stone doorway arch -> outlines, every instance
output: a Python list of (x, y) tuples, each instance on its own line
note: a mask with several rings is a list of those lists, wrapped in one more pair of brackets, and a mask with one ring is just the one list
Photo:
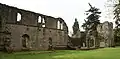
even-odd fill
[(22, 36), (22, 47), (24, 48), (28, 48), (27, 46), (28, 44), (29, 39), (30, 41), (29, 35), (25, 34), (23, 35)]
[(52, 38), (50, 36), (49, 41), (49, 50), (52, 50), (53, 48), (52, 42)]

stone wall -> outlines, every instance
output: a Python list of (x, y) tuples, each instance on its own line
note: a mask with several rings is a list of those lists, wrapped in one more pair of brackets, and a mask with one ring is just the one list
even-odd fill
[[(1, 25), (5, 25), (1, 28), (4, 29), (0, 31), (4, 31), (2, 33), (0, 32), (1, 35), (0, 38), (1, 42), (2, 40), (7, 40), (4, 38), (5, 39), (1, 38), (4, 37), (8, 34), (4, 34), (7, 32), (11, 34), (7, 35), (10, 37), (11, 42), (10, 46), (14, 48), (13, 49), (16, 51), (19, 51), (23, 49), (22, 43), (22, 39), (23, 39), (24, 35), (28, 37), (26, 42), (27, 42), (26, 44), (28, 49), (31, 50), (48, 50), (50, 45), (49, 39), (52, 39), (52, 45), (53, 47), (57, 47), (61, 46), (63, 47), (67, 47), (68, 37), (68, 28), (66, 24), (62, 18), (54, 18), (54, 17), (41, 14), (25, 10), (19, 9), (15, 7), (8, 6), (4, 4), (0, 4), (0, 13), (1, 11), (0, 16), (2, 21), (5, 21), (1, 23), (3, 24)], [(19, 17), (22, 19), (18, 20), (18, 15), (20, 15)], [(59, 20), (60, 24), (58, 26), (58, 22)], [(0, 44), (5, 43), (4, 42), (4, 41), (1, 43), (0, 41)], [(26, 37), (24, 38), (25, 40), (26, 38)], [(39, 19), (40, 16), (40, 21)], [(59, 27), (61, 28), (58, 28)]]
[(98, 36), (100, 40), (100, 47), (109, 47), (114, 46), (114, 38), (113, 27), (113, 23), (111, 22), (106, 21), (103, 23), (98, 25), (97, 29), (98, 33), (99, 36)]
[(84, 31), (85, 32), (78, 32), (81, 33), (77, 35), (80, 35), (80, 38), (76, 36), (70, 37), (69, 40), (70, 41), (68, 45), (71, 47), (75, 47), (78, 46), (76, 47), (87, 48), (92, 48), (107, 47), (111, 47), (115, 46), (114, 41), (114, 36), (113, 27), (113, 23), (111, 22), (105, 21), (104, 23), (98, 24), (97, 28), (96, 26), (97, 30), (92, 31), (94, 30), (88, 30), (88, 32)]

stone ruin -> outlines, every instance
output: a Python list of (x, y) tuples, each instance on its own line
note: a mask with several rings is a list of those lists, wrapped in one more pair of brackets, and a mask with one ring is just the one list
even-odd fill
[[(50, 50), (54, 48), (54, 49), (56, 48), (60, 49), (61, 48), (65, 48), (69, 47), (72, 48), (76, 48), (76, 49), (84, 47), (89, 48), (109, 47), (115, 46), (114, 45), (113, 24), (111, 22), (107, 22), (107, 21), (98, 25), (96, 31), (92, 30), (84, 31), (80, 31), (79, 26), (79, 24), (76, 18), (73, 27), (73, 33), (72, 37), (69, 37), (68, 33), (68, 29), (67, 25), (63, 19), (61, 18), (54, 18), (54, 17), (41, 14), (30, 11), (25, 10), (3, 4), (0, 4), (0, 50), (5, 50), (3, 49), (9, 50), (11, 49), (15, 51), (28, 50)], [(18, 14), (21, 18), (19, 19), (17, 18)]]
[(93, 48), (106, 47), (113, 47), (114, 45), (114, 37), (113, 24), (114, 23), (106, 21), (100, 24), (98, 24), (97, 29), (96, 31), (89, 30), (87, 34), (86, 32), (86, 44), (88, 47), (89, 48)]
[(91, 14), (86, 18), (87, 20), (84, 19), (85, 23), (83, 23), (82, 27), (84, 27), (82, 28), (86, 30), (84, 32), (80, 32), (79, 27), (79, 25), (77, 20), (76, 18), (73, 26), (73, 36), (70, 38), (71, 40), (72, 45), (74, 45), (76, 41), (77, 44), (74, 46), (81, 48), (82, 47), (86, 47), (87, 49), (92, 48), (106, 47), (110, 47), (114, 46), (114, 37), (113, 28), (113, 24), (112, 23), (107, 21), (103, 23), (100, 23), (99, 17), (100, 17), (101, 12), (99, 12), (99, 9), (95, 7), (94, 7), (89, 3), (88, 3), (90, 7), (90, 8), (87, 12), (86, 10), (86, 15)]
[[(78, 33), (80, 34), (76, 34), (70, 38), (71, 44), (72, 47), (70, 48), (76, 48), (77, 47), (81, 49), (96, 48), (110, 47), (114, 47), (115, 45), (114, 39), (113, 24), (114, 23), (106, 21), (98, 25), (96, 29), (98, 30), (94, 31), (90, 30), (88, 32), (82, 31)], [(78, 36), (80, 37), (77, 37)]]
[(49, 50), (59, 48), (67, 48), (68, 38), (68, 29), (67, 25), (63, 19), (61, 18), (57, 18), (50, 16), (45, 15), (38, 13), (33, 12), (31, 11), (25, 10), (10, 6), (3, 4), (0, 3), (0, 50), (7, 50), (7, 51), (11, 49), (11, 50), (15, 51), (28, 50)]
[(98, 25), (97, 28), (98, 36), (99, 40), (100, 44), (99, 42), (100, 46), (101, 47), (113, 47), (115, 45), (114, 42), (114, 37), (113, 24), (114, 23), (106, 21), (103, 23)]

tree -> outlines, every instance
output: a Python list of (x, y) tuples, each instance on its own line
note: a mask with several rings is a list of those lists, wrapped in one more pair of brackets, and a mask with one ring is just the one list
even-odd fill
[(115, 4), (114, 8), (115, 8), (113, 12), (114, 12), (115, 18), (114, 16), (116, 27), (117, 28), (119, 28), (120, 26), (120, 0), (118, 0), (118, 2), (119, 3)]
[(116, 45), (120, 45), (119, 41), (120, 43), (120, 38), (119, 40), (120, 36), (120, 0), (115, 0), (117, 1), (115, 5), (114, 3), (115, 6), (113, 7), (115, 8), (113, 12), (114, 12), (114, 17), (116, 26), (114, 30), (115, 31), (114, 34), (115, 32), (114, 37)]
[[(90, 7), (90, 8), (87, 12), (86, 10), (86, 15), (88, 15), (87, 19), (86, 17), (87, 20), (83, 20), (85, 21), (85, 24), (84, 22), (82, 26), (83, 28), (84, 30), (85, 28), (86, 36), (86, 44), (87, 48), (89, 48), (93, 46), (98, 47), (99, 45), (98, 44), (100, 43), (94, 44), (95, 43), (99, 41), (97, 40), (96, 40), (98, 36), (97, 33), (97, 25), (100, 24), (99, 18), (101, 16), (98, 14), (101, 14), (101, 12), (99, 12), (99, 9), (94, 7), (89, 3), (88, 3)], [(91, 15), (89, 15), (89, 14), (90, 14)]]
[[(120, 43), (120, 38), (119, 40), (120, 36), (120, 0), (107, 0), (113, 3), (109, 4), (109, 5), (111, 5), (106, 8), (111, 7), (113, 7), (113, 11), (112, 11), (114, 15), (114, 18), (113, 18), (115, 21), (116, 27), (115, 25), (114, 32), (114, 37), (115, 43), (116, 45), (120, 45), (119, 41)], [(109, 12), (111, 12), (110, 10)]]
[[(101, 12), (100, 13), (98, 8), (92, 7), (92, 5), (90, 3), (88, 3), (90, 7), (90, 9), (88, 11), (86, 11), (86, 15), (90, 14), (86, 19), (88, 19), (88, 20), (84, 20), (85, 21), (85, 23), (83, 23), (82, 27), (83, 27), (83, 29), (88, 30), (90, 29), (96, 30), (96, 27), (98, 24), (100, 24), (100, 21), (98, 20), (100, 16), (99, 14), (101, 14)], [(90, 13), (91, 13), (91, 14)]]

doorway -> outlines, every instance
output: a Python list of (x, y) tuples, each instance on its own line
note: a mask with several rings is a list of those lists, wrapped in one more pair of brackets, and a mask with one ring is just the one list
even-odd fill
[(27, 48), (28, 43), (29, 39), (29, 36), (26, 34), (25, 33), (22, 37), (22, 46), (23, 48)]

